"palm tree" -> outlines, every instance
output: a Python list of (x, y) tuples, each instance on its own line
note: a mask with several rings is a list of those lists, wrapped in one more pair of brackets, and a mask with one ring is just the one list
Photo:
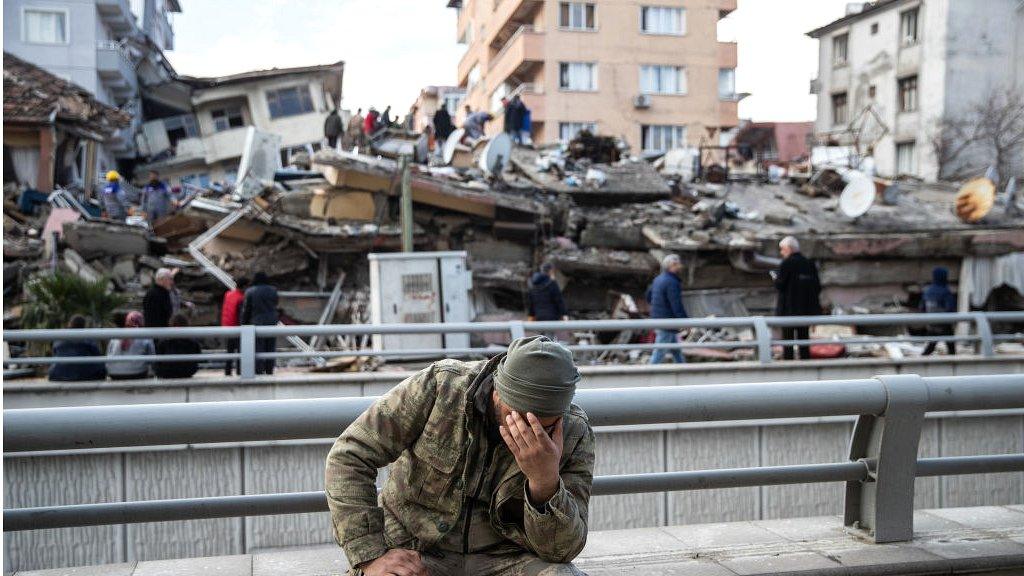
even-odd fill
[[(128, 303), (127, 296), (109, 291), (109, 282), (105, 279), (95, 282), (91, 282), (72, 274), (58, 272), (32, 278), (26, 285), (26, 299), (21, 320), (21, 327), (27, 329), (51, 329), (64, 328), (73, 315), (80, 314), (88, 320), (90, 325), (100, 327), (110, 324), (114, 311)], [(47, 352), (36, 347), (30, 347), (31, 352)]]

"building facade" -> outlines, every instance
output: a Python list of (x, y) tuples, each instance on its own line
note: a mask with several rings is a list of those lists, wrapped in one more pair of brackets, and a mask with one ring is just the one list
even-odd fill
[[(816, 136), (819, 142), (858, 146), (861, 153), (873, 153), (877, 174), (891, 177), (907, 175), (931, 181), (957, 174), (976, 172), (979, 176), (994, 159), (983, 143), (972, 145), (953, 160), (936, 146), (946, 125), (970, 119), (977, 108), (992, 94), (1006, 94), (1024, 87), (1024, 5), (1018, 0), (885, 0), (852, 7), (848, 15), (808, 34), (819, 41), (819, 77), (812, 82), (812, 92), (817, 94)], [(1019, 175), (1024, 158), (1024, 150), (1018, 150), (1009, 170)]]
[(132, 124), (118, 130), (99, 147), (96, 161), (99, 172), (118, 166), (118, 160), (133, 159), (137, 153), (133, 134), (139, 129), (143, 108), (141, 89), (147, 84), (162, 82), (173, 74), (161, 51), (174, 48), (171, 14), (182, 11), (177, 0), (6, 0), (4, 4), (4, 51), (85, 89), (100, 102), (126, 112), (132, 116)]
[(456, 117), (465, 99), (465, 91), (457, 87), (451, 86), (428, 86), (423, 88), (414, 103), (415, 111), (413, 129), (417, 132), (421, 132), (431, 124), (435, 112), (442, 107), (445, 107), (453, 119)]
[(256, 71), (215, 78), (182, 77), (164, 88), (163, 116), (146, 122), (139, 136), (140, 151), (149, 160), (137, 168), (136, 177), (143, 177), (148, 169), (158, 170), (164, 179), (175, 185), (186, 184), (205, 186), (218, 182), (228, 184), (234, 182), (249, 126), (281, 136), (281, 159), (283, 165), (296, 151), (312, 153), (320, 149), (324, 141), (324, 122), (329, 112), (337, 107), (342, 97), (343, 62), (326, 65)]
[(610, 0), (598, 2), (568, 2), (533, 0), (449, 0), (448, 6), (458, 10), (457, 38), (468, 48), (458, 65), (458, 86), (466, 91), (466, 104), (474, 110), (489, 110), (498, 118), (488, 128), (491, 132), (502, 130), (500, 99), (518, 94), (532, 113), (533, 140), (543, 143), (567, 139), (583, 128), (624, 138), (635, 154), (653, 155), (705, 139), (716, 144), (720, 133), (738, 125), (735, 88), (736, 44), (717, 41), (717, 23), (736, 8), (736, 0), (676, 0), (655, 2), (646, 0)]

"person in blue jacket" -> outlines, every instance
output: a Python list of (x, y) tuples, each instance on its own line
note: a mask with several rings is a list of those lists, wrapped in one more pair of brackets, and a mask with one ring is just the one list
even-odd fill
[[(66, 382), (100, 380), (105, 380), (107, 375), (106, 368), (102, 362), (94, 363), (54, 364), (49, 367), (48, 380), (58, 382)], [(53, 350), (53, 357), (102, 357), (103, 355), (96, 343), (84, 340), (62, 340), (55, 343)], [(86, 325), (86, 319), (80, 315), (73, 315), (68, 324), (68, 329), (84, 329)]]
[[(932, 272), (932, 283), (927, 285), (923, 291), (920, 308), (923, 313), (952, 313), (957, 311), (957, 298), (949, 288), (948, 284), (949, 272), (945, 267), (935, 267)], [(954, 332), (954, 324), (941, 323), (929, 326), (927, 333), (930, 336), (952, 336)], [(945, 340), (946, 352), (951, 355), (956, 354), (955, 339)], [(938, 341), (927, 342), (923, 355), (931, 355), (936, 349)]]
[(106, 175), (107, 184), (104, 188), (102, 194), (102, 199), (106, 217), (112, 220), (124, 222), (128, 214), (128, 201), (122, 188), (121, 183), (121, 177), (117, 171), (111, 170)]
[[(647, 299), (651, 307), (651, 317), (661, 319), (673, 319), (688, 318), (682, 299), (682, 289), (681, 280), (678, 274), (682, 268), (680, 258), (673, 254), (665, 257), (662, 261), (661, 267), (662, 271), (654, 280), (647, 293)], [(658, 330), (656, 332), (656, 344), (669, 344), (678, 342), (678, 330), (674, 329)], [(660, 364), (666, 353), (666, 348), (660, 348), (655, 350), (649, 363)], [(668, 349), (676, 363), (685, 363), (685, 358), (679, 348)]]

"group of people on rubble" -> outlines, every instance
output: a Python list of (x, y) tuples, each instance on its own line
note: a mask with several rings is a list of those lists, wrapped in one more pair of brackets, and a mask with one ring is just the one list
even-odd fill
[[(792, 235), (781, 240), (779, 247), (782, 260), (778, 270), (771, 273), (772, 282), (778, 294), (775, 311), (776, 316), (813, 316), (821, 314), (820, 296), (821, 284), (816, 264), (801, 253), (799, 241)], [(671, 254), (664, 257), (661, 263), (661, 272), (653, 280), (646, 293), (651, 319), (685, 319), (689, 317), (684, 304), (681, 274), (683, 265), (679, 255)], [(527, 297), (528, 319), (532, 321), (551, 321), (568, 320), (568, 312), (559, 286), (556, 280), (556, 269), (552, 263), (544, 263), (529, 281)], [(948, 269), (941, 267), (933, 269), (932, 282), (923, 288), (919, 309), (925, 313), (948, 313), (957, 311), (957, 299), (948, 286)], [(675, 363), (685, 363), (685, 356), (680, 346), (681, 331), (677, 329), (656, 329), (654, 340), (655, 347), (650, 359), (650, 364), (661, 364), (669, 354)], [(783, 359), (811, 359), (810, 327), (782, 327), (781, 334), (783, 340), (798, 343), (783, 346)], [(940, 341), (944, 343), (948, 354), (956, 354), (952, 324), (936, 324), (927, 327), (926, 334), (934, 339), (926, 344), (923, 355), (932, 355)]]
[[(168, 185), (160, 179), (159, 174), (156, 170), (150, 170), (145, 184), (138, 199), (138, 207), (145, 215), (147, 221), (151, 227), (158, 221), (174, 212), (177, 206), (177, 199)], [(115, 169), (106, 173), (106, 184), (101, 193), (102, 206), (105, 217), (117, 221), (124, 221), (137, 210), (120, 175)]]
[[(152, 375), (161, 378), (191, 378), (199, 369), (198, 359), (160, 361), (160, 355), (197, 355), (202, 353), (202, 345), (197, 339), (183, 336), (156, 339), (125, 337), (108, 340), (105, 356), (96, 342), (76, 339), (55, 341), (52, 355), (56, 357), (108, 357), (105, 362), (51, 364), (48, 376), (51, 381), (119, 380), (146, 379)], [(195, 306), (183, 300), (174, 280), (177, 269), (161, 268), (156, 271), (153, 283), (143, 299), (142, 311), (128, 311), (115, 323), (126, 329), (153, 328), (184, 328), (190, 325), (189, 317)], [(264, 272), (256, 272), (250, 285), (248, 278), (238, 278), (235, 287), (225, 292), (221, 313), (221, 326), (260, 325), (275, 325), (278, 321), (278, 292)], [(275, 337), (256, 338), (256, 352), (275, 352)], [(273, 374), (275, 359), (258, 359), (255, 366), (257, 374)], [(66, 328), (75, 330), (87, 328), (87, 318), (76, 314), (70, 318)], [(230, 336), (224, 342), (227, 353), (238, 353), (240, 339)], [(224, 373), (229, 376), (239, 364), (239, 360), (227, 360)]]

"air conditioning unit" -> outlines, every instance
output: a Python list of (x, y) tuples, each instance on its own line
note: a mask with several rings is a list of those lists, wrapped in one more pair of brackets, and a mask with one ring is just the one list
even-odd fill
[(641, 94), (634, 97), (633, 102), (634, 108), (642, 109), (649, 108), (651, 104), (651, 99), (650, 95), (646, 94)]

